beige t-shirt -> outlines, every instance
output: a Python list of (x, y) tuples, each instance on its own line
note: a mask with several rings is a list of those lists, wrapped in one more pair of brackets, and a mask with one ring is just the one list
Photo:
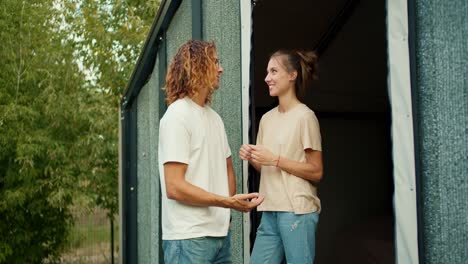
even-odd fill
[[(304, 104), (300, 104), (295, 106), (286, 113), (278, 112), (278, 106), (266, 113), (261, 119), (257, 139), (257, 145), (263, 145), (274, 153), (295, 161), (306, 162), (305, 153), (306, 149), (321, 151), (321, 140), (319, 124), (314, 112)], [(317, 188), (309, 181), (293, 175), (274, 166), (262, 166), (259, 192), (265, 195), (265, 200), (258, 208), (259, 211), (280, 211), (293, 212), (297, 214), (302, 214), (316, 212), (320, 212), (321, 208), (319, 199), (317, 195)]]

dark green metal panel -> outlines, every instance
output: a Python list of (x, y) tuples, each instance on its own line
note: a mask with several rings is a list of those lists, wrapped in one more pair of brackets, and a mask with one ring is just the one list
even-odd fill
[(200, 0), (192, 0), (192, 38), (195, 39), (203, 39), (202, 30), (202, 1)]
[[(122, 231), (123, 245), (121, 245), (122, 255), (121, 263), (138, 263), (138, 234), (137, 226), (138, 222), (137, 201), (137, 166), (138, 162), (137, 157), (137, 104), (135, 103), (141, 90), (148, 80), (151, 75), (155, 65), (156, 56), (162, 56), (159, 61), (163, 63), (160, 68), (166, 69), (166, 46), (165, 41), (160, 48), (165, 32), (182, 1), (180, 0), (164, 0), (157, 14), (135, 68), (121, 102), (122, 142), (122, 202), (123, 206), (122, 211)], [(159, 114), (164, 113), (165, 109), (164, 99), (159, 98), (160, 109)], [(162, 260), (162, 250), (160, 246), (159, 253), (159, 259)], [(165, 71), (158, 79), (165, 80)], [(158, 93), (160, 97), (164, 93)]]
[(411, 22), (414, 23), (413, 38), (414, 43), (412, 60), (414, 67), (412, 74), (414, 92), (416, 145), (418, 154), (416, 163), (419, 176), (420, 187), (419, 191), (421, 212), (420, 230), (422, 237), (421, 263), (465, 263), (468, 258), (468, 155), (467, 119), (468, 115), (467, 63), (468, 37), (468, 2), (464, 0), (443, 1), (427, 0), (408, 1), (413, 10), (414, 16), (410, 15)]
[[(159, 62), (159, 87), (161, 88), (165, 86), (166, 75), (167, 69), (167, 62), (166, 37), (165, 33), (163, 33), (160, 38), (160, 47), (158, 52)], [(165, 92), (160, 92), (159, 95), (159, 116), (161, 119), (166, 110), (165, 96)]]
[(123, 221), (122, 225), (123, 243), (121, 247), (123, 259), (122, 263), (137, 263), (137, 233), (136, 228), (137, 220), (136, 207), (137, 209), (136, 180), (137, 176), (136, 163), (136, 139), (136, 105), (132, 105), (132, 106), (122, 111), (122, 149), (122, 170), (123, 174), (122, 182), (123, 206), (122, 217)]
[[(240, 15), (240, 1), (203, 1), (203, 10), (202, 14), (203, 26), (203, 37), (208, 40), (216, 42), (217, 50), (224, 71), (220, 79), (220, 88), (214, 93), (212, 105), (213, 109), (220, 115), (223, 120), (232, 154), (233, 164), (236, 177), (236, 187), (238, 192), (244, 192), (243, 187), (242, 162), (236, 154), (242, 143), (242, 100), (241, 71), (241, 47), (240, 42), (241, 38)], [(243, 263), (244, 250), (243, 223), (243, 214), (233, 210), (231, 211), (232, 221), (230, 226), (231, 236), (231, 250), (233, 263)]]
[(150, 132), (150, 127), (151, 113), (150, 108), (151, 104), (149, 95), (151, 91), (150, 86), (152, 83), (150, 79), (140, 91), (137, 99), (134, 104), (137, 105), (137, 127), (136, 131), (137, 137), (136, 144), (137, 154), (136, 161), (137, 177), (136, 194), (138, 203), (136, 212), (138, 225), (136, 227), (138, 241), (137, 244), (138, 262), (145, 263), (147, 259), (151, 259), (152, 243), (151, 236), (149, 231), (153, 225), (152, 212), (152, 200), (147, 198), (152, 196), (151, 181), (153, 176), (151, 164), (153, 160), (150, 154), (152, 150), (151, 144), (152, 140)]
[[(159, 88), (164, 87), (165, 85), (165, 79), (167, 68), (167, 59), (166, 42), (166, 38), (165, 33), (162, 33), (160, 41), (160, 47), (158, 52), (159, 62)], [(167, 109), (165, 101), (165, 92), (159, 91), (159, 119), (161, 119)], [(164, 256), (162, 248), (162, 225), (161, 221), (162, 217), (160, 217), (158, 222), (159, 230), (159, 241), (158, 245), (159, 251), (159, 258), (161, 263), (165, 262), (164, 261)], [(159, 192), (159, 215), (162, 215), (161, 207), (162, 209), (161, 200), (161, 192)]]

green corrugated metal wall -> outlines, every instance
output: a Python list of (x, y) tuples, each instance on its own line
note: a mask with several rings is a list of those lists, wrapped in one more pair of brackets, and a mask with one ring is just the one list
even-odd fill
[(158, 246), (160, 234), (159, 223), (159, 198), (160, 192), (159, 188), (158, 167), (158, 155), (157, 150), (158, 146), (159, 108), (159, 97), (162, 92), (159, 88), (159, 80), (158, 71), (159, 61), (157, 60), (155, 69), (148, 83), (142, 89), (139, 94), (137, 101), (137, 168), (138, 182), (137, 189), (138, 198), (137, 209), (138, 257), (139, 263), (159, 263), (159, 250)]
[[(214, 40), (217, 46), (218, 53), (224, 72), (221, 77), (220, 89), (215, 94), (213, 102), (213, 107), (220, 115), (224, 122), (232, 154), (236, 178), (236, 185), (238, 192), (242, 192), (242, 164), (239, 158), (238, 151), (242, 142), (241, 73), (240, 12), (239, 1), (224, 1), (223, 5), (216, 1), (203, 1), (202, 12), (203, 38), (207, 40)], [(231, 225), (231, 246), (233, 258), (233, 263), (242, 263), (243, 257), (243, 237), (242, 214), (232, 210), (233, 221)]]
[[(468, 13), (468, 2), (463, 0), (445, 1), (430, 1), (414, 0), (415, 17), (411, 18), (415, 23), (415, 85), (416, 105), (415, 112), (416, 120), (418, 163), (420, 178), (420, 205), (422, 220), (422, 237), (423, 255), (419, 257), (426, 263), (465, 263), (468, 258), (468, 161), (467, 123), (468, 111), (468, 100), (466, 80), (468, 75), (467, 56), (468, 23), (466, 17)], [(138, 227), (138, 263), (160, 263), (159, 240), (160, 235), (159, 222), (159, 185), (157, 161), (157, 143), (159, 115), (162, 108), (160, 98), (163, 94), (160, 89), (159, 62), (157, 61), (150, 79), (138, 95), (137, 104), (137, 123)], [(242, 139), (241, 122), (240, 37), (240, 13), (238, 1), (226, 1), (221, 5), (216, 1), (202, 1), (202, 31), (203, 39), (214, 40), (218, 46), (219, 55), (225, 71), (222, 77), (220, 90), (215, 95), (213, 107), (223, 118), (233, 154), (238, 190), (242, 190), (242, 178), (241, 163), (236, 154)], [(192, 37), (192, 1), (183, 1), (166, 32), (167, 55), (168, 61), (172, 58), (180, 44)], [(232, 228), (232, 246), (234, 263), (241, 263), (243, 258), (242, 218), (240, 213), (235, 212)]]
[[(164, 92), (160, 90), (160, 80), (166, 76), (160, 76), (159, 55), (150, 79), (140, 92), (137, 98), (137, 137), (138, 213), (137, 217), (138, 257), (138, 263), (163, 263), (159, 252), (160, 234), (159, 224), (160, 214), (160, 200), (157, 148), (159, 117), (164, 108), (161, 104), (160, 96), (164, 96)], [(240, 10), (238, 1), (227, 1), (221, 5), (216, 1), (202, 1), (201, 19), (203, 39), (215, 41), (224, 71), (221, 80), (220, 89), (216, 92), (212, 106), (221, 116), (225, 124), (226, 130), (233, 155), (238, 192), (242, 192), (242, 176), (241, 163), (238, 157), (237, 153), (241, 143), (242, 135), (240, 60)], [(166, 52), (168, 64), (181, 44), (192, 38), (192, 6), (196, 1), (182, 1), (166, 32), (166, 37), (163, 41), (167, 46)], [(233, 263), (243, 263), (242, 214), (233, 211), (233, 221), (231, 226)]]
[(417, 122), (420, 163), (421, 202), (423, 230), (423, 256), (419, 257), (427, 263), (467, 263), (468, 255), (468, 138), (467, 130), (468, 108), (468, 89), (467, 85), (468, 67), (467, 63), (468, 39), (468, 1), (462, 0), (443, 1), (427, 0), (415, 0), (415, 48), (416, 62), (415, 66), (417, 97)]

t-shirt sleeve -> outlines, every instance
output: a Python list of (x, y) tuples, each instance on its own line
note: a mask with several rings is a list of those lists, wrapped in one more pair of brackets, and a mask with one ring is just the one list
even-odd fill
[(313, 112), (305, 114), (301, 121), (301, 140), (304, 150), (309, 149), (320, 151), (322, 151), (321, 140), (320, 129), (318, 120)]
[(169, 118), (164, 120), (160, 123), (159, 136), (160, 152), (159, 154), (161, 158), (162, 163), (164, 164), (168, 162), (178, 162), (187, 164), (189, 163), (190, 147), (190, 135), (189, 131), (181, 118)]
[(232, 155), (231, 150), (229, 146), (229, 141), (228, 143), (227, 135), (225, 129), (223, 129), (224, 137), (223, 143), (224, 147), (225, 158), (227, 159), (228, 158)]
[(263, 125), (262, 127), (263, 116), (262, 119), (260, 121), (258, 130), (257, 134), (256, 145), (262, 145), (263, 139)]

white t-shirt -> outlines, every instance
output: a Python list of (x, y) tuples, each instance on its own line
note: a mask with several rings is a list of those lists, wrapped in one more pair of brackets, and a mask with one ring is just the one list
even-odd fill
[(162, 197), (162, 231), (164, 240), (171, 240), (186, 239), (207, 236), (226, 236), (228, 231), (230, 215), (230, 210), (226, 208), (214, 207), (204, 207), (187, 205), (167, 198), (165, 185), (164, 164), (168, 162), (180, 162), (188, 165), (185, 178), (188, 182), (209, 192), (224, 196), (229, 196), (228, 178), (226, 160), (231, 154), (222, 120), (218, 114), (209, 106), (201, 107), (186, 96), (172, 103), (160, 121), (159, 136), (159, 168)]

